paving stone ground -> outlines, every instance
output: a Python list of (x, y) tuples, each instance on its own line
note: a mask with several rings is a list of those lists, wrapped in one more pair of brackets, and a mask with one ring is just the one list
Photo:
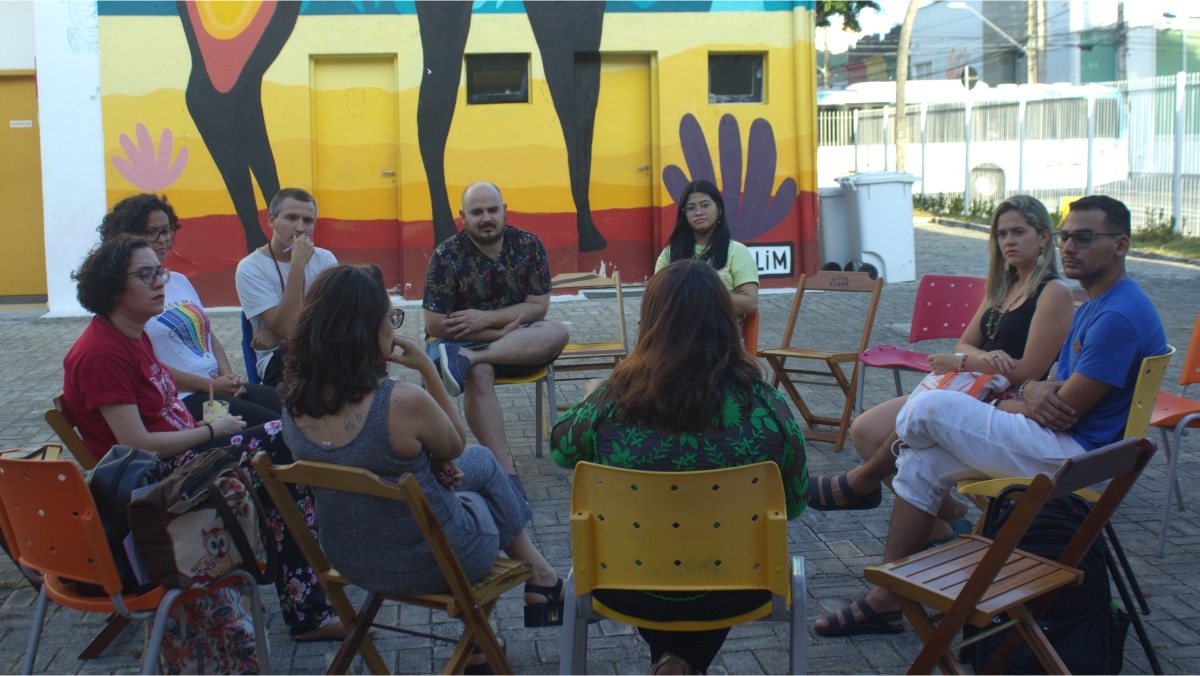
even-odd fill
[[(905, 671), (921, 645), (910, 629), (896, 636), (829, 639), (811, 633), (811, 621), (858, 598), (867, 589), (860, 572), (882, 555), (892, 499), (886, 491), (884, 505), (873, 511), (824, 513), (811, 510), (789, 524), (790, 551), (805, 557), (808, 580), (808, 669), (814, 673), (896, 673)], [(1200, 518), (1194, 506), (1172, 515), (1165, 560), (1156, 557), (1167, 465), (1160, 452), (1121, 507), (1113, 522), (1151, 605), (1151, 614), (1144, 617), (1151, 641), (1167, 674), (1200, 673)], [(86, 319), (42, 319), (33, 311), (0, 311), (0, 449), (56, 441), (41, 416), (61, 384), (63, 355), (85, 326)], [(501, 387), (511, 448), (535, 513), (529, 532), (553, 565), (565, 574), (570, 566), (568, 511), (570, 484), (557, 476), (550, 458), (534, 457), (534, 389), (527, 385)], [(131, 627), (99, 659), (79, 660), (77, 655), (100, 628), (103, 618), (57, 608), (49, 613), (35, 670), (41, 673), (137, 673), (144, 632)], [(1193, 323), (1200, 308), (1200, 268), (1171, 262), (1129, 259), (1129, 273), (1146, 290), (1162, 317), (1169, 342), (1181, 350), (1166, 376), (1167, 387), (1175, 387)], [(986, 239), (981, 232), (928, 224), (916, 225), (917, 275), (931, 273), (983, 275), (986, 270)], [(710, 673), (783, 673), (787, 664), (787, 633), (784, 625), (760, 623), (733, 629)], [(559, 629), (523, 629), (520, 593), (515, 592), (500, 601), (493, 623), (508, 642), (508, 655), (516, 673), (557, 673)], [(0, 561), (0, 672), (19, 670), (37, 597), (9, 561)], [(646, 646), (630, 627), (606, 621), (590, 628), (589, 673), (646, 673), (650, 664)], [(262, 588), (268, 610), (273, 670), (280, 673), (323, 673), (337, 648), (334, 644), (296, 644), (288, 638), (271, 588)], [(853, 345), (857, 333), (846, 321), (847, 308), (836, 294), (806, 297), (796, 340), (814, 345)], [(443, 669), (449, 645), (379, 631), (374, 639), (395, 673), (437, 673)], [(574, 299), (553, 302), (550, 317), (570, 323), (575, 338), (593, 340), (617, 334), (609, 299)], [(871, 343), (904, 344), (917, 283), (886, 284)], [(760, 346), (779, 345), (793, 294), (763, 292)], [(816, 475), (847, 471), (858, 462), (852, 450), (835, 453), (828, 442), (808, 443), (809, 470)], [(399, 621), (452, 637), (459, 624), (423, 610), (404, 608)], [(217, 312), (213, 318), (216, 332), (240, 369), (238, 320), (235, 312)], [(1200, 473), (1194, 437), (1187, 441), (1179, 466), (1181, 482), (1192, 500)], [(866, 378), (866, 401), (869, 406), (894, 395), (890, 375), (874, 370)], [(1132, 630), (1125, 646), (1125, 673), (1150, 673), (1148, 662)], [(640, 303), (635, 289), (626, 295), (631, 343), (635, 336)], [(814, 390), (810, 394), (824, 412), (835, 412), (841, 403)], [(581, 391), (578, 383), (562, 383), (559, 401), (578, 401)], [(416, 336), (421, 331), (419, 311), (410, 311), (405, 329)], [(381, 620), (396, 620), (397, 609), (385, 606)], [(915, 387), (916, 376), (907, 376), (904, 387)]]

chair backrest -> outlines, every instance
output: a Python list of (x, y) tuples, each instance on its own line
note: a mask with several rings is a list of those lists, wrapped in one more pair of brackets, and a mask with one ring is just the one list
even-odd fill
[(742, 334), (743, 344), (748, 353), (753, 357), (758, 355), (758, 339), (760, 319), (760, 313), (756, 312), (742, 317)]
[(571, 535), (576, 593), (590, 593), (593, 589), (682, 590), (765, 589), (784, 599), (789, 595), (789, 580), (786, 508), (778, 465), (768, 462), (724, 469), (692, 472), (647, 472), (580, 462), (575, 469), (571, 500)]
[(12, 533), (8, 544), (16, 546), (17, 562), (39, 574), (59, 577), (100, 586), (110, 595), (121, 593), (122, 585), (91, 493), (77, 464), (66, 460), (25, 460), (0, 457), (0, 498)]
[(53, 399), (53, 408), (46, 411), (44, 418), (78, 463), (86, 470), (94, 469), (97, 461), (80, 437), (75, 426), (63, 404), (63, 393), (59, 392)]
[[(1127, 438), (1101, 448), (1066, 460), (1053, 475), (1042, 473), (1035, 477), (996, 536), (973, 574), (946, 615), (964, 617), (971, 614), (977, 601), (993, 584), (996, 576), (1046, 502), (1105, 480), (1112, 479), (1058, 559), (1061, 564), (1074, 567), (1080, 562), (1134, 483), (1155, 451), (1153, 441)], [(1053, 600), (1055, 594), (1046, 594), (1030, 604), (1030, 611), (1036, 619)]]
[(926, 340), (961, 337), (977, 310), (984, 300), (986, 279), (977, 277), (927, 274), (921, 277), (914, 303), (913, 315), (909, 335), (909, 345)]
[(254, 465), (261, 479), (303, 555), (320, 577), (333, 569), (311, 532), (309, 525), (285, 485), (296, 484), (401, 501), (408, 506), (447, 582), (452, 594), (466, 608), (477, 607), (475, 594), (436, 516), (415, 477), (407, 473), (400, 476), (395, 483), (384, 480), (368, 470), (320, 462), (300, 461), (280, 466), (275, 465), (265, 452), (259, 451), (254, 458)]
[(1154, 410), (1155, 402), (1172, 355), (1176, 352), (1174, 346), (1168, 346), (1168, 352), (1160, 355), (1145, 358), (1141, 364), (1132, 399), (1126, 427), (1124, 433), (1125, 437), (1141, 438), (1145, 436)]
[(251, 343), (253, 337), (254, 331), (252, 326), (244, 312), (240, 312), (240, 322), (242, 334), (241, 344), (243, 356), (247, 372), (247, 378), (251, 384), (261, 384), (261, 379), (257, 370), (257, 354)]
[(790, 347), (801, 305), (806, 291), (818, 291), (864, 293), (870, 293), (871, 297), (864, 322), (863, 332), (855, 354), (860, 354), (867, 349), (883, 283), (883, 278), (872, 279), (866, 272), (821, 271), (811, 276), (802, 274), (798, 280), (797, 289), (785, 328), (781, 348)]
[(1186, 396), (1186, 389), (1191, 384), (1200, 383), (1200, 315), (1198, 315), (1193, 327), (1184, 360), (1179, 382), (1181, 389), (1180, 396)]
[(552, 286), (553, 290), (568, 289), (595, 289), (612, 288), (615, 292), (617, 315), (622, 344), (627, 352), (629, 346), (628, 341), (620, 273), (614, 269), (610, 278), (593, 272), (560, 273), (552, 278)]

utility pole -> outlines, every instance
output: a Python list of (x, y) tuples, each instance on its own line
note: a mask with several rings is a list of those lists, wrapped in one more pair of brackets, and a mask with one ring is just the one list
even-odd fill
[(822, 70), (824, 91), (829, 91), (830, 87), (829, 80), (830, 75), (829, 71), (830, 63), (830, 51), (828, 39), (828, 35), (829, 27), (824, 27), (823, 29), (823, 65)]
[(1025, 51), (1027, 70), (1027, 83), (1036, 83), (1038, 79), (1038, 38), (1040, 34), (1040, 29), (1038, 18), (1039, 0), (1027, 0), (1027, 22)]
[(1114, 44), (1116, 63), (1116, 71), (1115, 76), (1117, 81), (1124, 81), (1126, 78), (1126, 42), (1127, 34), (1124, 13), (1124, 0), (1117, 0), (1117, 11), (1116, 26), (1114, 38)]
[(909, 51), (912, 30), (918, 8), (918, 0), (910, 0), (902, 23), (898, 41), (896, 67), (896, 129), (895, 142), (896, 170), (903, 173), (906, 169), (905, 160), (905, 153), (908, 140), (908, 130), (905, 94), (908, 77)]

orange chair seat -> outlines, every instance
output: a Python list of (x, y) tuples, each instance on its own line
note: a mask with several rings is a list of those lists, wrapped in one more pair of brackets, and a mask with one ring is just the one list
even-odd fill
[[(1150, 423), (1151, 427), (1159, 427), (1163, 426), (1174, 427), (1186, 416), (1200, 414), (1200, 401), (1178, 395), (1162, 390), (1158, 393)], [(1196, 419), (1189, 423), (1188, 428), (1200, 428), (1200, 419)]]

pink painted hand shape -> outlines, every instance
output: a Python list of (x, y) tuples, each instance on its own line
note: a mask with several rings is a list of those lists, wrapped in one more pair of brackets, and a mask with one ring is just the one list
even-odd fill
[(137, 137), (137, 144), (127, 135), (122, 133), (119, 139), (126, 157), (112, 156), (112, 162), (117, 171), (139, 189), (148, 192), (153, 192), (166, 188), (178, 180), (187, 164), (188, 152), (186, 147), (180, 149), (175, 160), (171, 161), (173, 146), (173, 134), (169, 128), (163, 128), (157, 151), (145, 124), (137, 123), (135, 132)]

